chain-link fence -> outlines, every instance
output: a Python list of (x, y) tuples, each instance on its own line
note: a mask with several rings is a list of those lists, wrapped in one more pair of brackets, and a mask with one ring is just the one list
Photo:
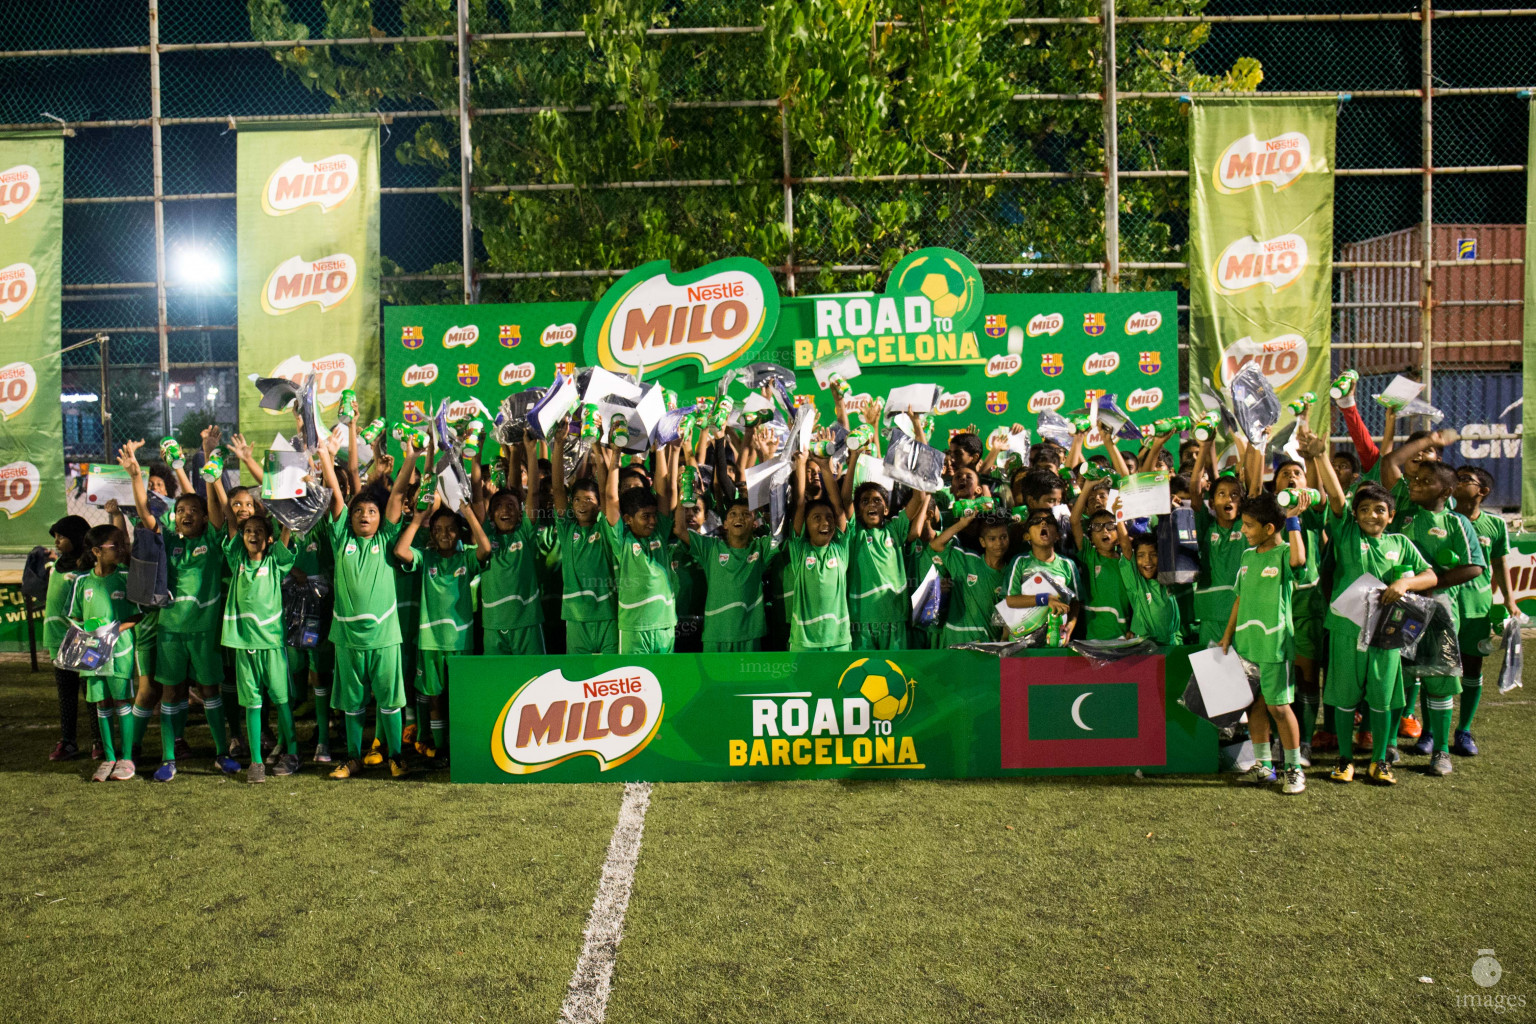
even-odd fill
[[(967, 251), (994, 291), (1177, 290), (1187, 310), (1187, 97), (1219, 92), (1337, 96), (1335, 366), (1378, 371), (1505, 370), (1518, 363), (1528, 87), (1536, 81), (1536, 5), (1484, 10), (1471, 0), (1330, 0), (1325, 4), (1259, 0), (671, 0), (469, 0), (431, 4), (352, 0), (155, 1), (92, 7), (44, 4), (0, 26), (0, 123), (67, 126), (64, 261), (66, 454), (73, 460), (100, 456), (109, 441), (235, 419), (235, 121), (374, 116), (382, 128), (382, 242), (385, 302), (527, 301), (592, 298), (632, 265), (664, 257), (688, 267), (728, 255), (750, 255), (774, 267), (787, 294), (870, 288), (903, 251), (930, 244)], [(469, 122), (472, 172), (462, 175), (460, 124)], [(467, 188), (472, 212), (467, 269), (460, 203)], [(460, 92), (460, 46), (468, 56), (466, 94)]]

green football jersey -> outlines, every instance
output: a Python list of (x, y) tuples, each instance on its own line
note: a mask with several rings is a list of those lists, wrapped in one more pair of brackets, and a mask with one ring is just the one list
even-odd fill
[(221, 540), (211, 527), (206, 527), (199, 537), (184, 537), (177, 533), (170, 512), (161, 518), (161, 530), (167, 561), (169, 589), (173, 603), (161, 611), (158, 629), (163, 633), (212, 635), (217, 631), (224, 603), (223, 577), (225, 562)]
[[(80, 626), (95, 619), (121, 623), (140, 614), (139, 608), (127, 600), (127, 570), (120, 568), (105, 577), (89, 572), (74, 576), (67, 611), (68, 618)], [(84, 675), (120, 678), (132, 677), (134, 638), (131, 630), (119, 636), (114, 646), (111, 658), (105, 660), (96, 670), (80, 673)]]
[(847, 594), (848, 565), (851, 530), (846, 528), (835, 533), (827, 546), (815, 547), (803, 535), (791, 536), (785, 545), (785, 565), (784, 589), (789, 602), (790, 646), (794, 649), (837, 646), (851, 643), (851, 636)]
[(540, 624), (544, 621), (538, 579), (540, 553), (538, 547), (537, 527), (533, 519), (525, 513), (519, 527), (504, 534), (492, 525), (488, 532), (493, 552), (481, 571), (480, 592), (483, 628), (487, 631), (517, 629)]
[(1469, 519), (1474, 533), (1474, 537), (1482, 551), (1488, 568), (1483, 574), (1466, 586), (1474, 592), (1468, 596), (1463, 618), (1481, 618), (1489, 616), (1493, 605), (1492, 570), (1495, 559), (1508, 557), (1509, 546), (1507, 525), (1501, 516), (1481, 510), (1476, 519)]
[(1233, 648), (1248, 661), (1262, 664), (1287, 663), (1294, 659), (1293, 595), (1297, 579), (1305, 575), (1306, 567), (1291, 568), (1289, 543), (1278, 543), (1267, 551), (1250, 548), (1243, 553), (1235, 586), (1235, 594), (1238, 605), (1238, 620), (1233, 637)]
[(673, 518), (659, 514), (651, 537), (640, 539), (621, 520), (616, 524), (609, 524), (606, 517), (600, 520), (606, 540), (615, 561), (618, 628), (623, 631), (645, 631), (675, 627), (677, 620), (676, 606), (677, 578), (672, 568)]
[(293, 539), (293, 546), (295, 557), (292, 569), (303, 573), (306, 577), (318, 575), (329, 579), (333, 572), (333, 553), (328, 540), (327, 522), (323, 519), (304, 535)]
[[(420, 618), (420, 593), (421, 583), (418, 575), (407, 570), (393, 555), (393, 544), (390, 553), (390, 563), (394, 571), (394, 587), (398, 620), (402, 644), (416, 644)], [(429, 531), (419, 529), (411, 544), (419, 557), (429, 541)]]
[(557, 526), (562, 590), (561, 618), (565, 620), (586, 622), (614, 620), (617, 613), (614, 556), (604, 537), (603, 519), (601, 515), (588, 527), (581, 526), (569, 508), (559, 519)]
[[(1048, 576), (1069, 595), (1064, 600), (1081, 600), (1083, 592), (1076, 562), (1056, 553), (1047, 561), (1038, 560), (1032, 553), (1015, 558), (1010, 571), (1006, 593), (1010, 595), (1026, 594), (1026, 585), (1030, 594), (1056, 593), (1056, 589), (1036, 577)], [(1025, 616), (1014, 629), (1018, 633), (1029, 633), (1045, 624), (1050, 612), (1043, 601), (1037, 607), (1024, 609)]]
[(1087, 594), (1083, 596), (1083, 610), (1086, 617), (1086, 639), (1118, 639), (1124, 636), (1129, 626), (1129, 596), (1123, 582), (1119, 568), (1124, 559), (1117, 551), (1111, 556), (1102, 556), (1090, 541), (1079, 554), (1083, 577), (1086, 584)]
[[(1302, 527), (1303, 540), (1307, 557), (1306, 574), (1298, 573), (1292, 598), (1294, 621), (1312, 618), (1321, 619), (1326, 610), (1326, 600), (1321, 575), (1324, 544), (1324, 512), (1322, 508), (1310, 508), (1299, 517)], [(1281, 541), (1285, 545), (1286, 538), (1282, 532)]]
[(476, 550), (461, 543), (451, 555), (443, 556), (433, 548), (415, 551), (415, 559), (403, 570), (420, 580), (421, 609), (417, 635), (417, 645), (420, 650), (463, 651), (472, 647), (473, 598), (471, 585), (480, 574), (481, 566)]
[(910, 518), (903, 510), (881, 527), (868, 528), (851, 521), (847, 528), (850, 538), (848, 543), (850, 564), (847, 575), (849, 613), (852, 621), (867, 623), (889, 623), (906, 622), (910, 617), (906, 571), (903, 555), (910, 527)]
[(1230, 613), (1232, 594), (1243, 552), (1249, 548), (1241, 529), (1241, 518), (1235, 520), (1229, 527), (1223, 528), (1204, 506), (1197, 506), (1195, 512), (1201, 567), (1194, 591), (1193, 609), (1196, 620), (1203, 623), (1219, 622), (1223, 628)]
[(60, 570), (55, 566), (50, 573), (45, 603), (43, 646), (51, 656), (56, 656), (68, 627), (68, 607), (73, 582), (77, 574)]
[(930, 551), (933, 561), (952, 582), (942, 636), (944, 647), (965, 642), (997, 640), (999, 631), (992, 627), (996, 604), (1004, 595), (1014, 561), (1009, 558), (999, 569), (992, 568), (983, 556), (967, 550), (952, 538), (942, 553)]
[[(1482, 579), (1488, 576), (1487, 562), (1473, 526), (1465, 517), (1447, 508), (1437, 513), (1415, 506), (1401, 508), (1389, 529), (1408, 538), (1435, 570), (1446, 570), (1471, 565), (1483, 566)], [(1458, 624), (1470, 614), (1477, 615), (1478, 600), (1477, 579), (1438, 592), (1447, 595), (1455, 611)]]
[(688, 540), (695, 561), (704, 579), (705, 594), (703, 608), (703, 641), (724, 643), (757, 639), (766, 635), (765, 595), (764, 577), (776, 547), (772, 537), (754, 536), (745, 548), (731, 548), (723, 538), (694, 533)]
[(273, 650), (285, 646), (281, 585), (295, 559), (294, 551), (274, 538), (262, 560), (253, 561), (249, 558), (242, 537), (224, 537), (223, 544), (226, 561), (232, 573), (224, 610), (221, 640), (223, 646), (241, 650)]
[(377, 532), (370, 538), (358, 538), (349, 527), (350, 516), (345, 510), (340, 517), (329, 520), (329, 533), (334, 561), (334, 615), (328, 638), (335, 644), (354, 649), (371, 649), (401, 644), (401, 635), (396, 605), (395, 570), (390, 552), (401, 531), (400, 525), (381, 518)]
[(1343, 516), (1328, 515), (1328, 528), (1333, 540), (1332, 548), (1335, 564), (1333, 579), (1333, 593), (1326, 621), (1329, 628), (1345, 628), (1358, 631), (1359, 626), (1331, 610), (1331, 604), (1361, 576), (1368, 574), (1388, 584), (1406, 576), (1413, 576), (1431, 567), (1410, 540), (1401, 534), (1386, 533), (1379, 537), (1367, 537), (1360, 529), (1353, 515), (1347, 511)]
[(677, 542), (671, 546), (671, 567), (678, 581), (676, 607), (678, 616), (700, 616), (704, 613), (706, 597), (706, 578), (701, 565), (692, 549), (687, 545)]
[(1122, 558), (1118, 566), (1123, 588), (1128, 597), (1130, 613), (1130, 631), (1137, 636), (1145, 637), (1165, 646), (1179, 644), (1182, 619), (1176, 594), (1155, 578), (1149, 580), (1143, 576), (1132, 561)]
[(541, 597), (543, 620), (548, 621), (561, 617), (563, 577), (561, 563), (560, 524), (553, 507), (540, 510), (535, 519), (536, 535), (535, 545), (538, 552), (536, 567), (536, 577)]

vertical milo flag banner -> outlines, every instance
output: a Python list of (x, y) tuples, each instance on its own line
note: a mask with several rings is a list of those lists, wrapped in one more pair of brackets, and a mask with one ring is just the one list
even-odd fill
[[(1336, 100), (1197, 99), (1191, 115), (1191, 395), (1199, 405), (1210, 384), (1224, 389), (1236, 373), (1250, 363), (1258, 366), (1284, 403), (1308, 391), (1321, 397), (1329, 384), (1330, 358)], [(1311, 426), (1321, 433), (1327, 424), (1328, 404), (1322, 400), (1312, 407)]]
[[(1524, 258), (1523, 360), (1523, 392), (1536, 391), (1536, 101), (1532, 101), (1529, 108), (1526, 224)], [(1536, 462), (1522, 446), (1522, 516), (1526, 530), (1536, 528)], [(1528, 402), (1523, 405), (1523, 437), (1531, 437), (1536, 431), (1536, 406)]]
[(47, 526), (65, 513), (60, 390), (61, 283), (63, 138), (59, 132), (0, 133), (0, 513), (0, 552), (25, 552), (46, 537)]
[[(237, 160), (238, 310), (239, 370), (242, 377), (285, 377), (301, 382), (312, 370), (317, 376), (317, 398), (322, 411), (333, 411), (344, 389), (357, 389), (363, 418), (376, 415), (378, 386), (379, 216), (378, 128), (372, 121), (280, 131), (260, 125), (240, 124)], [(240, 391), (240, 425), (254, 447), (263, 448), (277, 432), (292, 432), (292, 413), (260, 409), (260, 393), (244, 384)]]

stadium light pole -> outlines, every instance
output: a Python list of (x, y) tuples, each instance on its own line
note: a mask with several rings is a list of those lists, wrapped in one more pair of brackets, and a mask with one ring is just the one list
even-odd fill
[(471, 198), (472, 168), (472, 153), (470, 135), (469, 81), (470, 67), (468, 20), (468, 0), (457, 0), (457, 37), (459, 84), (459, 102), (458, 106), (461, 156), (461, 198), (462, 232), (463, 304), (473, 304), (473, 254)]
[(161, 110), (161, 86), (158, 15), (158, 0), (148, 0), (148, 25), (149, 47), (152, 153), (152, 172), (155, 242), (158, 349), (159, 376), (158, 389), (164, 433), (168, 435), (171, 429), (170, 406), (167, 390), (169, 373), (167, 315), (166, 270), (163, 188), (163, 160)]

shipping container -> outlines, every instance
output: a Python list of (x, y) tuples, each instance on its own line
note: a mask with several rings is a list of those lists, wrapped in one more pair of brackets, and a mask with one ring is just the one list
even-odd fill
[[(1521, 362), (1523, 267), (1518, 264), (1434, 267), (1433, 368), (1506, 369)], [(1338, 301), (1352, 304), (1338, 311), (1335, 341), (1366, 347), (1337, 350), (1334, 359), (1336, 369), (1353, 367), (1363, 372), (1397, 372), (1420, 366), (1420, 269), (1415, 266), (1347, 268), (1338, 271)], [(1493, 224), (1435, 224), (1432, 257), (1437, 260), (1523, 258), (1525, 226)], [(1339, 262), (1418, 262), (1422, 256), (1418, 226), (1340, 247)], [(1414, 303), (1411, 307), (1371, 304)]]

